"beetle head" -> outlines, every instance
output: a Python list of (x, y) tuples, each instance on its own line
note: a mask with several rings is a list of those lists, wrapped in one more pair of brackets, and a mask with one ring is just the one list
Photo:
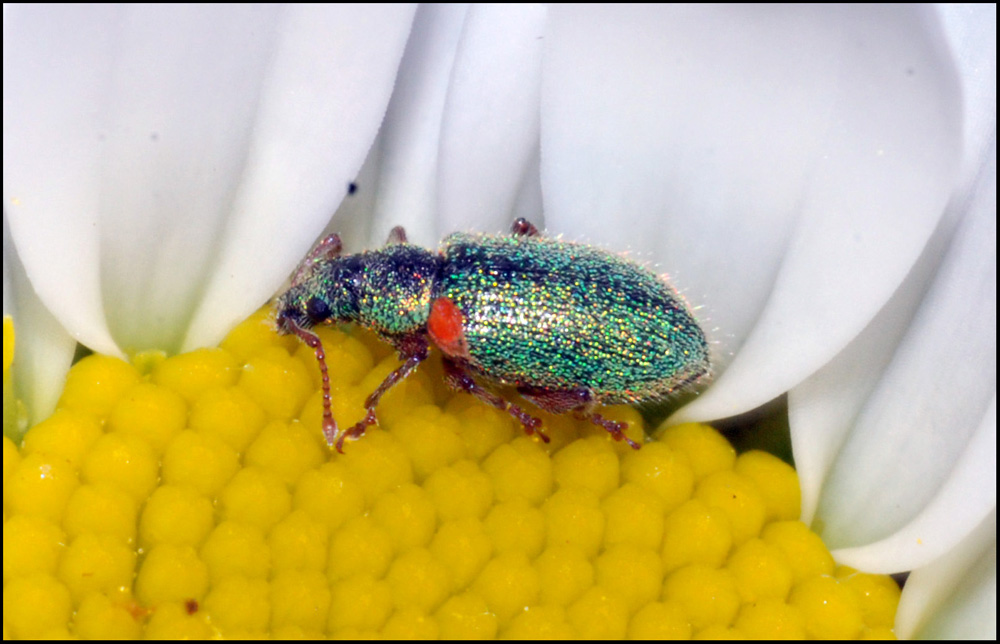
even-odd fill
[(276, 304), (278, 330), (284, 334), (295, 333), (301, 335), (300, 331), (310, 329), (316, 325), (329, 322), (344, 322), (356, 319), (358, 306), (358, 293), (364, 268), (359, 256), (353, 255), (324, 260), (312, 266), (307, 273), (296, 275), (298, 281), (279, 297)]

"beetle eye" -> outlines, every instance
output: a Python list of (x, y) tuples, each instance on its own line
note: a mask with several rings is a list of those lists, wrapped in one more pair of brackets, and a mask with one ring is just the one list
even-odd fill
[(311, 320), (316, 321), (322, 321), (330, 317), (331, 312), (328, 304), (322, 299), (317, 297), (313, 297), (308, 300), (306, 304), (306, 313)]

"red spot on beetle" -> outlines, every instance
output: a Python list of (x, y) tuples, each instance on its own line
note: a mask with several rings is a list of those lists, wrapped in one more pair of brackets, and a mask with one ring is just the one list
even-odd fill
[(431, 311), (427, 324), (428, 333), (433, 341), (446, 355), (452, 357), (469, 358), (469, 352), (463, 329), (464, 317), (461, 311), (450, 299), (442, 297), (435, 300), (432, 304)]

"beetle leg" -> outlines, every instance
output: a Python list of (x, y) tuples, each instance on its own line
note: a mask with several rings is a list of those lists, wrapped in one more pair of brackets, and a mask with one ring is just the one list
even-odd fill
[(462, 365), (448, 357), (444, 357), (443, 362), (446, 382), (452, 389), (473, 395), (482, 401), (500, 410), (505, 411), (521, 423), (528, 435), (535, 434), (547, 444), (550, 439), (541, 430), (541, 420), (530, 415), (522, 408), (487, 390), (477, 383), (473, 377)]
[(356, 440), (363, 435), (367, 427), (376, 424), (377, 420), (375, 410), (382, 396), (386, 393), (395, 385), (411, 374), (428, 355), (428, 345), (421, 337), (415, 336), (400, 343), (400, 359), (404, 362), (401, 366), (389, 374), (374, 392), (368, 396), (365, 402), (366, 415), (363, 419), (342, 433), (336, 443), (337, 452), (343, 453), (343, 445), (345, 440)]
[(408, 239), (404, 227), (400, 226), (394, 226), (389, 233), (386, 243), (386, 246), (408, 243)]
[(518, 218), (513, 223), (511, 229), (512, 234), (516, 236), (523, 236), (532, 237), (540, 235), (538, 229), (530, 222), (524, 218)]
[(318, 262), (335, 258), (339, 256), (342, 250), (342, 242), (340, 236), (334, 233), (318, 241), (306, 256), (294, 273), (292, 281), (293, 286), (300, 284)]
[(550, 413), (559, 414), (570, 412), (578, 412), (587, 420), (609, 432), (616, 441), (624, 440), (636, 450), (641, 446), (625, 436), (624, 430), (628, 427), (627, 423), (610, 420), (597, 413), (590, 411), (594, 406), (593, 396), (589, 390), (585, 389), (561, 390), (550, 390), (542, 388), (528, 387), (519, 387), (518, 392), (524, 397), (540, 408)]

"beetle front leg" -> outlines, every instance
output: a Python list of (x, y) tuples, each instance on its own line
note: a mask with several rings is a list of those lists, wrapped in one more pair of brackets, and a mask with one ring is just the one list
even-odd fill
[(500, 410), (505, 411), (521, 423), (528, 435), (537, 434), (546, 444), (551, 440), (541, 431), (541, 420), (530, 415), (522, 408), (487, 390), (477, 383), (461, 364), (445, 356), (443, 362), (446, 382), (452, 389), (473, 395), (482, 401)]
[(388, 375), (375, 391), (369, 395), (365, 402), (366, 414), (363, 419), (342, 433), (336, 443), (337, 452), (343, 453), (343, 446), (345, 439), (356, 440), (363, 435), (367, 427), (376, 424), (377, 420), (375, 410), (382, 396), (386, 393), (395, 385), (411, 374), (428, 355), (428, 346), (425, 340), (419, 336), (406, 337), (398, 346), (403, 364)]

